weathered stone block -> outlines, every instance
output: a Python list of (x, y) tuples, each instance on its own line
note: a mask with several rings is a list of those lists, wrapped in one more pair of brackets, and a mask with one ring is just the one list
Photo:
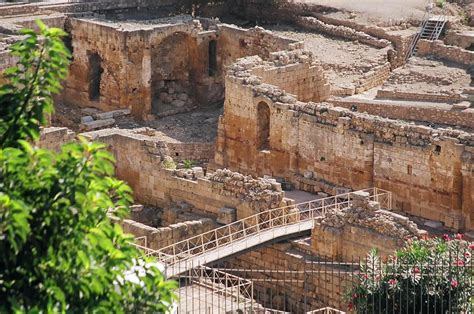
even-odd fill
[(219, 209), (217, 220), (218, 223), (223, 224), (229, 224), (235, 221), (236, 221), (236, 210), (237, 209), (224, 207), (224, 208)]

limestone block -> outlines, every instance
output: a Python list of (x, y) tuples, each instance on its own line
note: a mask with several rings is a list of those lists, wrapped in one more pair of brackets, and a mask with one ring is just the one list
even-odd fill
[(115, 124), (115, 119), (110, 118), (112, 119), (97, 120), (89, 122), (83, 123), (81, 123), (81, 127), (87, 131), (93, 130), (105, 127), (110, 126)]
[(83, 116), (85, 117), (81, 117), (81, 123), (86, 123), (94, 121), (93, 117), (91, 116)]
[(311, 171), (305, 171), (303, 174), (304, 178), (309, 179), (313, 178), (313, 172)]
[(172, 101), (172, 105), (177, 107), (180, 108), (184, 106), (185, 105), (185, 101), (177, 99)]
[(224, 207), (219, 209), (218, 216), (216, 221), (221, 224), (229, 224), (235, 221), (236, 221), (236, 210), (237, 209)]
[(194, 172), (194, 177), (196, 178), (200, 178), (204, 177), (204, 172), (202, 167), (193, 167), (192, 170), (193, 174)]
[(131, 205), (130, 208), (131, 211), (134, 212), (141, 212), (143, 210), (144, 206), (142, 205)]
[(185, 93), (181, 93), (176, 97), (180, 100), (185, 101), (188, 99), (188, 95)]

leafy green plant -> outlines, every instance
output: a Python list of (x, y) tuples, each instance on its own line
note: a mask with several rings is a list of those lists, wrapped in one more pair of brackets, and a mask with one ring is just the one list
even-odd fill
[(52, 93), (59, 93), (61, 88), (60, 81), (66, 77), (69, 60), (69, 53), (60, 38), (65, 35), (64, 31), (56, 28), (47, 28), (42, 22), (38, 21), (41, 36), (28, 29), (21, 31), (27, 38), (14, 44), (10, 48), (12, 55), (19, 58), (17, 65), (4, 71), (3, 75), (9, 82), (0, 87), (0, 146), (18, 146), (18, 139), (29, 139), (36, 140), (39, 136), (40, 126), (46, 124), (46, 115), (53, 111)]
[(384, 263), (375, 251), (371, 251), (365, 261), (361, 263), (356, 285), (347, 292), (348, 308), (359, 313), (383, 313), (387, 312), (406, 313), (444, 313), (448, 312), (459, 313), (468, 311), (470, 307), (470, 300), (474, 291), (470, 283), (473, 278), (473, 272), (471, 256), (474, 249), (474, 244), (463, 240), (462, 235), (458, 235), (453, 240), (446, 234), (442, 239), (438, 238), (413, 241), (403, 249), (398, 251)]
[(183, 162), (185, 170), (186, 169), (191, 169), (194, 165), (194, 161), (190, 160), (184, 160)]
[(60, 38), (65, 34), (61, 30), (50, 28), (39, 22), (40, 35), (30, 30), (24, 31), (25, 39), (14, 45), (13, 52), (19, 59), (17, 66), (5, 72), (10, 82), (0, 88), (0, 307), (0, 313), (21, 312), (74, 312), (79, 313), (98, 312), (103, 313), (166, 312), (175, 298), (173, 291), (175, 283), (164, 280), (157, 264), (153, 260), (142, 258), (142, 253), (132, 244), (133, 236), (124, 234), (120, 226), (111, 220), (123, 219), (128, 213), (128, 207), (132, 200), (130, 187), (113, 177), (113, 157), (103, 144), (91, 143), (80, 137), (78, 142), (64, 145), (59, 153), (33, 147), (30, 143), (38, 138), (41, 124), (45, 122), (45, 114), (53, 111), (52, 94), (60, 91), (59, 81), (67, 75), (68, 54)]
[(436, 6), (440, 8), (444, 8), (446, 4), (446, 0), (437, 0), (436, 2)]
[(172, 158), (165, 158), (162, 163), (162, 166), (166, 169), (176, 169), (177, 167), (176, 163), (175, 162)]

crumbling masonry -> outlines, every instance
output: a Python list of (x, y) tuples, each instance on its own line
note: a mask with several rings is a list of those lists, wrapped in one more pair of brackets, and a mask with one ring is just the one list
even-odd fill
[[(443, 232), (460, 231), (471, 235), (474, 230), (474, 60), (472, 26), (450, 15), (439, 40), (414, 40), (422, 15), (389, 19), (350, 9), (277, 0), (271, 7), (265, 0), (218, 1), (210, 5), (199, 5), (189, 0), (94, 1), (0, 5), (0, 72), (15, 63), (7, 47), (21, 38), (21, 27), (34, 27), (34, 19), (41, 18), (47, 25), (64, 28), (70, 35), (64, 41), (72, 53), (72, 61), (62, 94), (58, 96), (51, 126), (43, 130), (38, 146), (56, 150), (79, 135), (107, 144), (116, 159), (116, 175), (132, 187), (136, 204), (128, 220), (118, 221), (126, 232), (133, 233), (140, 248), (154, 254), (194, 236), (216, 233), (201, 246), (219, 247), (218, 226), (248, 227), (240, 220), (257, 214), (254, 226), (266, 226), (267, 210), (283, 208), (282, 213), (296, 225), (312, 200), (331, 200), (330, 209), (314, 217), (311, 228), (297, 235), (290, 234), (205, 265), (225, 269), (253, 284), (252, 302), (258, 303), (258, 309), (268, 308), (297, 313), (327, 306), (345, 309), (343, 296), (351, 282), (345, 263), (364, 257), (373, 246), (386, 256), (412, 238), (420, 238)], [(181, 312), (203, 311), (183, 304)], [(316, 275), (300, 277), (300, 271), (309, 269)], [(417, 47), (415, 56), (410, 55), (412, 43)], [(286, 273), (294, 274), (294, 282), (289, 282)], [(374, 187), (374, 193), (356, 191)], [(248, 274), (244, 269), (262, 269)], [(329, 260), (337, 264), (322, 265)]]

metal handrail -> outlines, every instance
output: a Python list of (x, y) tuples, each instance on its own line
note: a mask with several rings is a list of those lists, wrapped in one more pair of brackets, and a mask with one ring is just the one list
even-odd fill
[[(337, 210), (348, 207), (351, 203), (351, 196), (353, 192), (350, 192), (325, 198), (282, 207), (268, 210), (242, 219), (226, 225), (176, 243), (161, 249), (157, 251), (153, 250), (148, 250), (147, 255), (157, 257), (159, 261), (164, 263), (169, 266), (181, 261), (189, 259), (230, 244), (261, 232), (284, 226), (302, 223), (325, 215), (328, 210)], [(381, 207), (391, 210), (391, 193), (387, 191), (377, 188), (372, 188), (359, 191), (369, 192), (369, 199), (381, 203)]]
[(408, 60), (413, 54), (416, 48), (418, 42), (426, 25), (428, 22), (431, 15), (428, 11), (425, 11), (422, 20), (418, 29), (418, 31), (412, 41), (408, 50), (408, 52), (405, 59)]
[[(217, 269), (204, 266), (199, 266), (189, 270), (187, 274), (178, 277), (184, 279), (189, 279), (191, 283), (201, 286), (209, 290), (205, 295), (211, 295), (218, 294), (233, 298), (237, 301), (239, 309), (242, 305), (245, 309), (249, 304), (252, 309), (254, 303), (253, 294), (253, 283), (251, 280), (236, 276), (237, 275), (230, 274)], [(182, 292), (178, 290), (178, 295), (181, 303), (189, 299), (194, 299), (195, 295), (187, 296), (186, 292)], [(203, 297), (203, 294), (199, 294), (198, 297)]]

